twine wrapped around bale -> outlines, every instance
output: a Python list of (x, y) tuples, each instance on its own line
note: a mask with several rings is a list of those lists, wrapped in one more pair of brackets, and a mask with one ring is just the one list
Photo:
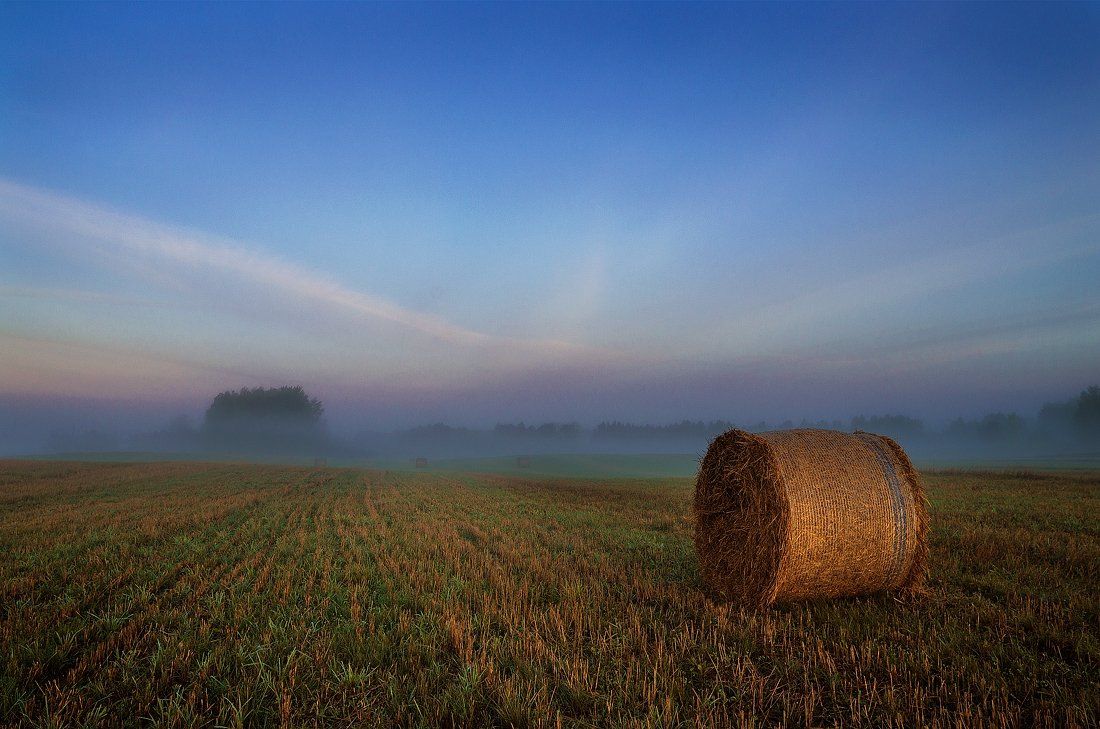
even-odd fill
[(697, 475), (694, 504), (695, 542), (704, 581), (716, 599), (762, 607), (778, 602), (857, 595), (887, 590), (913, 594), (923, 589), (928, 551), (928, 516), (926, 499), (917, 472), (900, 446), (890, 438), (874, 434), (805, 429), (754, 434), (734, 428), (711, 442)]

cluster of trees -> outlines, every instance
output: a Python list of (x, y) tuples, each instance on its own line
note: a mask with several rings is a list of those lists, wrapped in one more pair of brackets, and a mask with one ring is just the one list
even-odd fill
[(273, 388), (256, 387), (218, 393), (206, 410), (201, 425), (197, 427), (185, 416), (176, 416), (162, 429), (134, 437), (132, 445), (137, 450), (184, 452), (198, 450), (230, 452), (303, 454), (327, 449), (332, 445), (323, 420), (324, 408), (320, 400), (310, 397), (301, 386), (284, 386)]
[(968, 438), (988, 442), (1039, 442), (1069, 439), (1085, 445), (1100, 446), (1100, 386), (1089, 386), (1076, 397), (1064, 401), (1047, 403), (1043, 405), (1034, 421), (1030, 422), (1016, 413), (992, 413), (975, 420), (956, 419), (948, 425), (944, 435), (962, 439)]
[(328, 447), (329, 437), (323, 421), (324, 407), (320, 401), (309, 396), (301, 386), (284, 386), (275, 388), (247, 388), (219, 393), (206, 410), (201, 434), (206, 446), (213, 449), (230, 451), (294, 453), (311, 452)]
[(1068, 438), (1100, 445), (1100, 386), (1089, 386), (1076, 397), (1063, 401), (1044, 404), (1033, 422), (1016, 413), (991, 413), (976, 419), (955, 418), (941, 433), (928, 429), (921, 420), (900, 415), (868, 417), (859, 416), (851, 420), (851, 429), (882, 433), (905, 440), (933, 439), (943, 437), (955, 440), (994, 443), (1030, 442)]
[(1038, 413), (1038, 427), (1056, 434), (1071, 431), (1086, 437), (1100, 437), (1100, 386), (1093, 385), (1081, 392), (1078, 397), (1062, 402), (1046, 403)]
[(251, 427), (276, 423), (305, 428), (319, 427), (325, 409), (320, 401), (309, 396), (301, 386), (284, 386), (276, 388), (243, 388), (239, 390), (222, 392), (215, 397), (205, 413), (204, 428)]
[(1091, 386), (1081, 393), (1077, 400), (1077, 405), (1074, 411), (1074, 424), (1081, 431), (1088, 434), (1100, 434), (1100, 386)]
[(890, 416), (883, 418), (854, 418), (851, 428), (882, 433), (896, 438), (918, 455), (927, 457), (944, 455), (967, 456), (987, 454), (1000, 456), (1065, 452), (1070, 449), (1094, 453), (1100, 446), (1100, 386), (1089, 386), (1076, 397), (1064, 401), (1046, 403), (1035, 418), (1026, 418), (1015, 412), (994, 412), (975, 419), (956, 418), (941, 430), (927, 429), (921, 421), (903, 416)]

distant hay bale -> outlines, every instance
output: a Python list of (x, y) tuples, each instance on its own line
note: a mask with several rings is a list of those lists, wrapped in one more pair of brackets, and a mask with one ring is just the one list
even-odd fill
[(702, 461), (694, 489), (695, 542), (704, 581), (715, 598), (744, 605), (765, 606), (778, 602), (859, 595), (890, 589), (910, 594), (922, 591), (926, 569), (929, 523), (926, 498), (917, 473), (901, 447), (890, 438), (874, 434), (805, 429), (755, 434), (735, 429), (715, 438)]

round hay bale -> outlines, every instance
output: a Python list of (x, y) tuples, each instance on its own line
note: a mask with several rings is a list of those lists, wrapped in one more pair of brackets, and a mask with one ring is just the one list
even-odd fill
[(928, 548), (928, 518), (926, 498), (917, 473), (900, 445), (885, 436), (811, 429), (753, 433), (735, 429), (718, 436), (709, 446), (697, 476), (694, 501), (695, 542), (704, 581), (715, 598), (744, 605), (765, 606), (778, 602), (857, 595), (887, 590), (915, 593), (923, 588)]

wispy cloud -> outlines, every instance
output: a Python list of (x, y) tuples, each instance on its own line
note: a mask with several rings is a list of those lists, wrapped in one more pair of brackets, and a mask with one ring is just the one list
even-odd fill
[(323, 306), (335, 312), (393, 324), (442, 342), (463, 347), (509, 347), (543, 354), (608, 356), (612, 354), (553, 339), (520, 339), (496, 336), (456, 324), (441, 317), (413, 310), (382, 297), (349, 288), (299, 266), (253, 250), (238, 241), (162, 224), (137, 216), (121, 213), (84, 201), (0, 179), (0, 216), (42, 230), (93, 241), (119, 251), (153, 257), (163, 263), (231, 275), (305, 304)]

